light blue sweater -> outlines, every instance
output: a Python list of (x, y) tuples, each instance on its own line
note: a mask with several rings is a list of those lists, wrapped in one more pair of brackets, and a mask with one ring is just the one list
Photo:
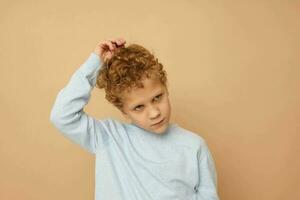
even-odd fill
[(77, 143), (89, 152), (95, 155), (96, 162), (95, 171), (95, 200), (218, 200), (217, 187), (217, 176), (213, 159), (205, 140), (199, 135), (185, 129), (174, 123), (170, 123), (166, 133), (161, 135), (149, 132), (133, 123), (129, 124), (110, 118), (100, 119), (96, 119), (89, 115), (83, 110), (90, 98), (92, 90), (96, 83), (96, 79), (102, 66), (102, 62), (98, 55), (91, 53), (87, 60), (75, 71), (68, 83), (57, 95), (55, 102), (51, 111), (50, 120), (57, 129), (65, 136), (75, 143)]

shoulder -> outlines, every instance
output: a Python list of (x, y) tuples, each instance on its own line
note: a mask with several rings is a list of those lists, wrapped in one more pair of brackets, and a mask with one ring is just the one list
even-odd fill
[(203, 146), (207, 146), (206, 145), (205, 137), (204, 139), (200, 134), (187, 129), (175, 123), (173, 125), (172, 134), (175, 136), (176, 140), (181, 141), (183, 145), (188, 145), (191, 147), (198, 149)]
[(102, 128), (109, 132), (114, 133), (119, 133), (125, 131), (126, 131), (126, 125), (127, 127), (126, 123), (123, 122), (117, 119), (112, 118), (108, 117), (110, 118), (98, 119), (98, 121), (101, 125)]
[(124, 125), (122, 124), (124, 123), (119, 120), (109, 117), (106, 118), (98, 119), (97, 120), (104, 125), (108, 126), (117, 125)]

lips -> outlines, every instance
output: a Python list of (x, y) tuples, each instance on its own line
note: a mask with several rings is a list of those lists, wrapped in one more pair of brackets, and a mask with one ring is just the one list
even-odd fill
[(163, 119), (157, 123), (153, 124), (152, 126), (158, 125), (161, 124), (162, 121), (163, 123), (164, 119)]

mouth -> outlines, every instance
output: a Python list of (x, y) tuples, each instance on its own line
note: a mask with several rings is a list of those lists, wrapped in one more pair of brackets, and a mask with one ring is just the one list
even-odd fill
[(161, 125), (164, 121), (164, 117), (162, 120), (157, 123), (156, 123), (150, 126), (156, 126)]

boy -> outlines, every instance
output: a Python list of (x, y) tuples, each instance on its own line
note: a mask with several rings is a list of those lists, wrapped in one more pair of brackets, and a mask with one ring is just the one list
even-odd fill
[[(125, 39), (113, 39), (98, 43), (94, 51), (72, 76), (68, 84), (58, 94), (51, 112), (50, 120), (64, 135), (90, 152), (96, 155), (95, 178), (95, 200), (218, 200), (217, 187), (217, 176), (212, 156), (204, 139), (198, 135), (181, 127), (175, 123), (169, 123), (171, 110), (166, 80), (166, 74), (161, 63), (147, 50), (139, 45), (133, 44), (125, 47)], [(130, 120), (130, 125), (111, 118), (101, 119), (95, 119), (84, 112), (83, 108), (89, 101), (91, 91), (95, 85), (99, 88), (104, 88), (106, 93), (106, 99), (120, 110), (124, 117)]]

